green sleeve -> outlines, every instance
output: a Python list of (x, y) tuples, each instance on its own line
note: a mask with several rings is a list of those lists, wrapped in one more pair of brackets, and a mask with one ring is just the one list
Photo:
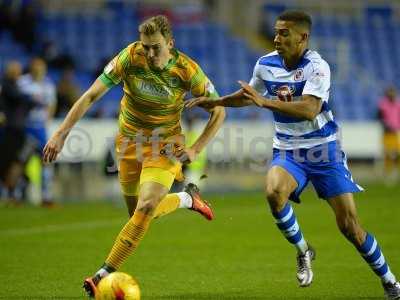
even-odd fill
[(97, 78), (99, 79), (109, 88), (113, 87), (114, 86), (118, 84), (116, 83), (114, 83), (104, 72)]
[(125, 70), (129, 67), (130, 61), (129, 52), (128, 48), (125, 48), (106, 65), (103, 72), (100, 76), (100, 80), (108, 86), (118, 85), (123, 79), (125, 75)]
[(191, 92), (193, 96), (197, 97), (204, 96), (209, 97), (214, 99), (219, 98), (219, 95), (211, 81), (208, 78), (199, 67), (197, 71), (191, 80)]

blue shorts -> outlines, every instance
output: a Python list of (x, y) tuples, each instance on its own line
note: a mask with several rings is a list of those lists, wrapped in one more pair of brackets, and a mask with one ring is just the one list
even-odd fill
[(319, 197), (323, 199), (326, 199), (346, 193), (353, 193), (363, 191), (363, 188), (354, 182), (351, 173), (348, 168), (345, 154), (341, 149), (339, 144), (335, 141), (327, 143), (308, 149), (285, 150), (273, 149), (273, 158), (270, 166), (279, 166), (283, 168), (293, 176), (298, 184), (296, 190), (291, 194), (289, 198), (294, 201), (299, 202), (300, 195), (310, 180), (311, 181)]
[(43, 149), (47, 142), (47, 132), (46, 128), (42, 127), (26, 127), (25, 130), (26, 134), (32, 138), (33, 138), (36, 143), (36, 150), (38, 153), (42, 153)]

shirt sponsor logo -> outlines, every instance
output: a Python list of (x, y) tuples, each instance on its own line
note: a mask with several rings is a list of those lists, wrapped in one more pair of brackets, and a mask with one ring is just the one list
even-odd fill
[(289, 90), (290, 94), (290, 95), (294, 95), (296, 91), (296, 89), (295, 85), (285, 85), (281, 86), (275, 85), (271, 85), (271, 90), (274, 95), (277, 95), (277, 92), (280, 91), (285, 90)]
[(164, 97), (166, 98), (173, 95), (172, 91), (166, 86), (165, 85), (161, 85), (150, 82), (149, 81), (139, 80), (137, 86), (137, 87), (142, 93), (153, 96), (160, 97)]

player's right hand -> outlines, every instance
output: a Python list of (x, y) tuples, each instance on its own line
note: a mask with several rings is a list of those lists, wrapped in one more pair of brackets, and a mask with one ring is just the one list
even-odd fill
[(46, 163), (50, 163), (56, 160), (57, 156), (61, 151), (64, 145), (65, 140), (68, 134), (64, 134), (57, 132), (52, 135), (52, 136), (48, 141), (45, 146), (43, 150), (43, 161)]
[(260, 107), (263, 107), (265, 102), (265, 100), (254, 88), (250, 86), (247, 82), (239, 80), (238, 82), (241, 86), (243, 91), (243, 96), (247, 99), (251, 100), (254, 104)]
[(214, 99), (207, 97), (203, 97), (205, 96), (201, 97), (190, 99), (185, 103), (185, 108), (191, 109), (192, 108), (196, 106), (203, 107), (201, 108), (207, 109), (211, 109), (215, 107), (217, 103), (216, 103), (215, 99)]

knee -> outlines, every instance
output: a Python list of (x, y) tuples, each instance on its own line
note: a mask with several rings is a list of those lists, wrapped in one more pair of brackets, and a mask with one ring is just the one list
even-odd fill
[(139, 211), (143, 213), (148, 215), (153, 213), (157, 205), (155, 201), (152, 199), (145, 199), (147, 200), (143, 200), (138, 203), (137, 211)]
[(347, 237), (351, 237), (351, 235), (355, 233), (358, 223), (355, 217), (351, 214), (345, 214), (347, 215), (342, 215), (337, 217), (337, 224), (341, 232)]
[(273, 186), (267, 186), (266, 191), (266, 198), (268, 202), (272, 212), (276, 213), (277, 212), (281, 211), (285, 205), (287, 201), (288, 195), (289, 197), (288, 192), (286, 188), (282, 186), (283, 187)]
[(361, 227), (360, 226), (356, 216), (355, 216), (351, 214), (347, 214), (347, 215), (337, 217), (337, 223), (340, 230), (345, 237), (350, 241), (357, 246), (359, 246), (363, 244), (365, 238), (365, 234)]
[(137, 204), (137, 210), (145, 214), (152, 214), (155, 210), (160, 201), (160, 196), (154, 193), (146, 193), (145, 195), (141, 195)]

